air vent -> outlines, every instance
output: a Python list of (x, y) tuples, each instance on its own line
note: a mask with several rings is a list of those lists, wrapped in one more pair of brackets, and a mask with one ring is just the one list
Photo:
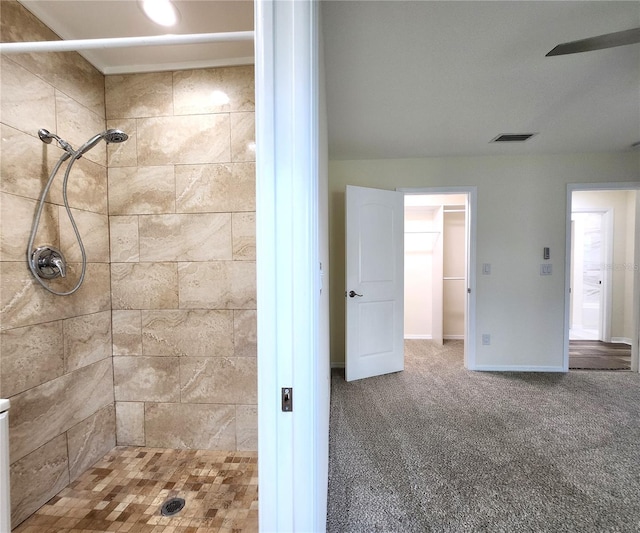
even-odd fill
[(519, 134), (500, 134), (489, 142), (524, 142), (536, 134), (534, 133), (521, 133)]
[(638, 141), (630, 145), (631, 149), (637, 150), (640, 149), (640, 141)]

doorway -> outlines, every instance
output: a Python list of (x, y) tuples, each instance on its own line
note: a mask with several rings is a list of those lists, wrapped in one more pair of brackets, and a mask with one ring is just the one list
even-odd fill
[(464, 361), (467, 369), (475, 369), (475, 226), (473, 218), (476, 195), (475, 187), (454, 187), (446, 188), (397, 189), (405, 194), (405, 257), (404, 282), (405, 306), (404, 339), (428, 339), (441, 346), (444, 340), (459, 339), (464, 341)]
[(567, 248), (565, 308), (565, 370), (574, 369), (638, 370), (638, 356), (640, 325), (640, 284), (639, 279), (640, 247), (637, 242), (640, 231), (640, 184), (635, 183), (569, 185), (567, 199)]

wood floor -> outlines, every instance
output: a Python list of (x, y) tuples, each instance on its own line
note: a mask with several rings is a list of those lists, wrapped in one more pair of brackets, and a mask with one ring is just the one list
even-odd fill
[(631, 346), (620, 343), (607, 343), (599, 341), (571, 340), (569, 347), (569, 369), (594, 370), (630, 370), (631, 366)]

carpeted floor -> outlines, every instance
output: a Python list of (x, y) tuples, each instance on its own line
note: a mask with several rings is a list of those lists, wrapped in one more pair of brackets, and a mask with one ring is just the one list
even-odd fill
[(576, 369), (603, 370), (631, 370), (631, 346), (623, 343), (606, 343), (601, 341), (583, 340), (571, 340), (569, 344), (569, 369)]
[(329, 492), (327, 531), (332, 533), (381, 532), (640, 532), (640, 376), (636, 373), (576, 371), (566, 374), (468, 372), (462, 366), (462, 341), (449, 341), (439, 350), (428, 341), (406, 341), (406, 371), (346, 384), (341, 370), (332, 375)]

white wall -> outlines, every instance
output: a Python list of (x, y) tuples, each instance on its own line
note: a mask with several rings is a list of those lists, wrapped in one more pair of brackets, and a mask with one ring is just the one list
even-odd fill
[[(346, 184), (391, 189), (403, 187), (478, 186), (477, 226), (477, 264), (492, 263), (492, 275), (477, 274), (477, 316), (476, 361), (479, 368), (513, 367), (560, 370), (563, 362), (566, 187), (568, 183), (640, 181), (640, 153), (628, 152), (612, 154), (584, 154), (539, 156), (471, 157), (350, 161), (331, 161), (329, 168), (331, 272), (331, 300), (332, 362), (342, 362), (344, 358), (344, 191)], [(552, 276), (539, 276), (540, 264), (544, 262), (542, 254), (545, 245), (551, 248)], [(483, 333), (491, 334), (491, 346), (482, 346), (479, 341)]]

